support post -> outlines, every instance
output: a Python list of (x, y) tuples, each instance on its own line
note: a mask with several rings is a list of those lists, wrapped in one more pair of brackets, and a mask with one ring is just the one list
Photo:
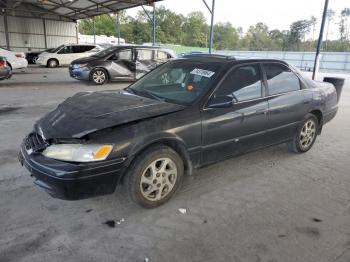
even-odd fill
[(320, 60), (320, 56), (319, 58), (323, 35), (326, 18), (326, 16), (328, 8), (328, 4), (329, 0), (325, 0), (324, 8), (323, 13), (321, 25), (319, 37), (317, 47), (315, 58), (314, 66), (313, 71), (312, 79), (315, 80), (316, 73), (317, 73)]
[(9, 37), (8, 24), (7, 16), (8, 15), (4, 14), (4, 27), (5, 31), (6, 45), (7, 49), (10, 50), (10, 41)]
[(120, 16), (118, 11), (117, 13), (117, 18), (116, 16), (117, 22), (117, 33), (118, 41), (118, 45), (120, 45)]
[(43, 25), (44, 37), (44, 41), (45, 49), (47, 49), (47, 45), (48, 47), (47, 42), (47, 35), (46, 26), (46, 22), (44, 18), (41, 20), (43, 21)]
[(214, 21), (215, 5), (215, 0), (212, 0), (212, 8), (210, 8), (206, 1), (207, 0), (202, 0), (211, 15), (210, 33), (209, 47), (209, 51), (210, 55), (212, 53), (213, 43), (213, 33)]
[(96, 28), (95, 21), (95, 17), (93, 17), (93, 32), (94, 40), (94, 44), (96, 44)]
[(209, 52), (210, 54), (212, 53), (213, 43), (213, 35), (214, 19), (215, 4), (215, 0), (212, 0), (212, 6), (211, 15), (211, 19), (210, 36)]
[(156, 22), (155, 7), (155, 3), (153, 3), (153, 46), (157, 45), (156, 44)]
[(152, 3), (153, 9), (153, 17), (150, 16), (147, 11), (142, 4), (141, 8), (142, 7), (144, 11), (144, 12), (148, 18), (149, 20), (152, 24), (153, 29), (152, 30), (151, 43), (152, 41), (153, 46), (155, 46), (156, 40), (156, 23), (155, 8), (155, 4), (154, 2)]
[(76, 30), (76, 43), (79, 44), (79, 36), (78, 23), (79, 22), (75, 21), (76, 25), (75, 24)]

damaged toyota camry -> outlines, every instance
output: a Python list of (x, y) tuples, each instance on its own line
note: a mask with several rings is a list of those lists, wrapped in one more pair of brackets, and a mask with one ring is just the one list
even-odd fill
[(336, 115), (338, 108), (338, 98), (336, 90), (332, 84), (312, 81), (303, 77), (299, 70), (280, 60), (244, 59), (236, 59), (232, 57), (205, 54), (185, 57), (171, 61), (157, 68), (123, 90), (79, 93), (69, 98), (35, 123), (33, 130), (23, 141), (19, 155), (19, 160), (29, 171), (35, 179), (34, 183), (56, 198), (72, 200), (113, 193), (118, 184), (123, 184), (132, 199), (144, 207), (149, 208), (157, 207), (170, 199), (179, 187), (185, 174), (191, 175), (192, 170), (230, 157), (276, 144), (287, 143), (290, 150), (297, 153), (307, 152), (313, 145), (323, 126)]

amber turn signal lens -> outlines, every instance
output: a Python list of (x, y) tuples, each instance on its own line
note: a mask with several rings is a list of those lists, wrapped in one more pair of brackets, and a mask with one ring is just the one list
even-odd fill
[(111, 145), (103, 145), (105, 146), (101, 146), (96, 152), (93, 157), (95, 160), (104, 159), (109, 155), (113, 148)]

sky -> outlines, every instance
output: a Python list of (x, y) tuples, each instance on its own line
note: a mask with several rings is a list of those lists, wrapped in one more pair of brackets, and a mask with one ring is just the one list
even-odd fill
[[(316, 17), (318, 22), (316, 27), (315, 38), (318, 36), (324, 5), (324, 0), (237, 0), (215, 0), (216, 6), (214, 22), (231, 22), (234, 27), (242, 27), (245, 33), (250, 25), (254, 25), (259, 22), (267, 24), (270, 30), (275, 29), (283, 30), (288, 29), (292, 22), (303, 19), (309, 19), (312, 15)], [(162, 5), (176, 13), (180, 13), (186, 15), (191, 12), (196, 11), (202, 11), (206, 17), (208, 22), (210, 21), (210, 15), (202, 0), (165, 0), (156, 4)], [(329, 39), (335, 39), (339, 38), (338, 25), (336, 24), (339, 20), (339, 15), (341, 10), (346, 7), (350, 8), (350, 0), (329, 0), (329, 8), (336, 11), (336, 16), (329, 30)], [(127, 14), (134, 16), (142, 8), (135, 8), (127, 11)], [(210, 7), (213, 0), (206, 0)], [(308, 37), (311, 38), (313, 33), (311, 32)]]

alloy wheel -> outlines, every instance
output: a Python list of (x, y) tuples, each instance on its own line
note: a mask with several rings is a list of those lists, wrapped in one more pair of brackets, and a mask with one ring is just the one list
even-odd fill
[(306, 121), (301, 130), (299, 137), (299, 143), (300, 147), (304, 150), (308, 149), (312, 144), (315, 138), (316, 134), (316, 126), (315, 122), (311, 119), (307, 120), (309, 121)]
[(178, 171), (176, 165), (172, 159), (168, 158), (161, 158), (154, 161), (147, 166), (142, 174), (140, 184), (141, 193), (143, 197), (150, 201), (157, 201), (161, 200), (167, 196), (171, 192), (175, 185), (177, 178)]
[(92, 77), (95, 83), (100, 84), (104, 83), (106, 79), (106, 76), (104, 72), (99, 70), (98, 70), (94, 72)]

